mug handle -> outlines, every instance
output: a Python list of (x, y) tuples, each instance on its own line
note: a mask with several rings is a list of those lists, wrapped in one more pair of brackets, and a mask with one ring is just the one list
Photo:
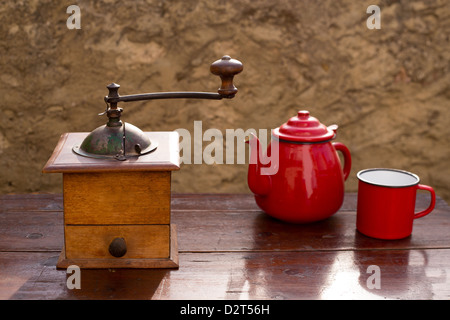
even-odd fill
[(349, 149), (343, 144), (339, 142), (333, 142), (332, 144), (335, 149), (342, 152), (344, 159), (344, 168), (343, 166), (344, 181), (347, 180), (348, 177), (350, 173), (351, 167), (351, 155)]
[(414, 214), (414, 219), (420, 218), (425, 216), (431, 212), (434, 209), (436, 200), (435, 192), (433, 188), (429, 186), (419, 184), (418, 186), (417, 184), (417, 189), (424, 190), (430, 192), (431, 196), (431, 200), (430, 204), (428, 208), (420, 212)]

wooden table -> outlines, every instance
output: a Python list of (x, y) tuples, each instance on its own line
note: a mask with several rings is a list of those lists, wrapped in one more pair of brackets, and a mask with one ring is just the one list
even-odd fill
[[(309, 299), (450, 299), (450, 207), (438, 197), (435, 210), (428, 216), (415, 221), (413, 235), (403, 240), (387, 241), (368, 238), (355, 230), (356, 214), (356, 194), (348, 194), (340, 211), (327, 220), (307, 225), (293, 225), (274, 220), (258, 209), (251, 195), (213, 194), (172, 194), (172, 218), (178, 229), (179, 269), (119, 269), (81, 270), (81, 289), (69, 289), (67, 285), (68, 273), (55, 267), (63, 242), (63, 228), (62, 195), (42, 194), (0, 195), (0, 299), (134, 299), (173, 300), (177, 299), (198, 300), (244, 300), (251, 299), (278, 300)], [(379, 267), (380, 288), (371, 288), (374, 272), (371, 266)], [(427, 207), (429, 201), (427, 195), (418, 193), (418, 209)]]

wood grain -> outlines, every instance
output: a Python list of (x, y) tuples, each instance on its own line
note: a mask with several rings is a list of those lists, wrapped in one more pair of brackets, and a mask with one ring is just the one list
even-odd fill
[(170, 224), (171, 188), (171, 171), (143, 171), (141, 172), (111, 172), (89, 173), (63, 173), (65, 224)]
[[(240, 252), (218, 253), (180, 253), (180, 268), (176, 270), (168, 269), (82, 269), (81, 274), (81, 290), (68, 289), (66, 283), (69, 276), (65, 270), (56, 270), (55, 265), (58, 255), (54, 253), (36, 252), (0, 252), (2, 277), (0, 277), (0, 299), (75, 299), (116, 300), (121, 299), (144, 300), (176, 300), (180, 299), (195, 300), (264, 300), (268, 300), (331, 299), (400, 299), (404, 300), (421, 299), (450, 300), (450, 280), (449, 273), (450, 249), (438, 250), (427, 249), (422, 250), (376, 250), (309, 252)], [(367, 282), (370, 275), (367, 270), (370, 265), (380, 266), (381, 278), (381, 289), (368, 289)]]
[[(183, 194), (172, 196), (172, 222), (178, 225), (179, 269), (82, 269), (81, 290), (69, 290), (66, 285), (69, 274), (55, 267), (63, 245), (62, 195), (30, 194), (29, 195), (0, 195), (0, 299), (142, 299), (165, 300), (188, 299), (260, 299), (267, 300), (329, 299), (450, 299), (450, 207), (439, 197), (435, 210), (427, 216), (414, 222), (413, 235), (407, 239), (392, 241), (371, 239), (355, 231), (355, 214), (356, 194), (346, 194), (343, 209), (329, 219), (315, 224), (300, 226), (291, 225), (274, 220), (257, 209), (251, 195)], [(379, 265), (381, 273), (381, 289), (368, 289), (369, 265)], [(430, 198), (419, 193), (418, 206), (426, 207)], [(26, 235), (40, 232), (40, 237)]]
[(148, 154), (135, 158), (131, 158), (125, 161), (98, 159), (85, 157), (75, 154), (72, 150), (73, 146), (80, 144), (89, 133), (85, 132), (78, 132), (76, 133), (66, 133), (61, 136), (52, 154), (43, 169), (43, 173), (91, 172), (130, 171), (144, 171), (149, 170), (154, 171), (158, 170), (171, 171), (180, 169), (179, 144), (179, 136), (177, 132), (144, 132), (152, 141), (158, 141), (158, 146), (156, 150)]
[[(157, 232), (151, 236), (157, 238), (149, 244), (145, 243), (149, 238), (148, 234), (133, 233), (130, 241), (126, 242), (130, 245), (134, 246), (133, 251), (138, 253), (137, 257), (126, 255), (121, 258), (113, 258), (104, 254), (101, 255), (107, 257), (101, 258), (95, 257), (87, 259), (84, 251), (80, 253), (81, 258), (68, 258), (64, 246), (56, 263), (57, 269), (66, 269), (70, 266), (75, 265), (84, 269), (112, 269), (116, 268), (137, 269), (157, 269), (161, 268), (168, 269), (175, 269), (179, 267), (178, 248), (177, 232), (176, 227), (173, 223), (172, 225), (166, 227), (170, 228), (169, 240), (165, 239), (167, 235), (165, 231), (161, 232)], [(164, 253), (162, 257), (151, 257), (157, 252), (162, 252), (162, 248), (168, 244), (169, 242), (169, 252), (167, 257)], [(149, 257), (143, 257), (143, 253), (148, 252), (150, 247), (157, 246), (154, 251), (147, 255)], [(123, 226), (118, 226), (121, 230), (121, 236), (124, 237)], [(138, 239), (132, 239), (136, 236), (147, 238)], [(145, 246), (139, 249), (136, 243)], [(163, 241), (163, 246), (158, 246), (160, 241)], [(104, 251), (102, 247), (99, 251)], [(154, 229), (155, 226), (149, 226)], [(119, 234), (117, 231), (113, 234)]]
[[(356, 230), (356, 212), (350, 208), (352, 203), (356, 206), (356, 194), (346, 194), (343, 206), (345, 210), (341, 210), (329, 219), (309, 225), (292, 225), (275, 220), (260, 211), (254, 202), (252, 195), (212, 194), (203, 195), (173, 194), (171, 204), (172, 208), (171, 222), (177, 224), (180, 252), (245, 251), (283, 250), (287, 251), (383, 249), (402, 249), (445, 248), (450, 246), (449, 232), (450, 228), (450, 207), (438, 196), (435, 210), (426, 217), (415, 220), (412, 236), (402, 240), (393, 241), (377, 240), (359, 234)], [(60, 251), (63, 244), (63, 201), (61, 195), (30, 194), (26, 195), (0, 195), (0, 250), (45, 250)], [(426, 207), (429, 201), (428, 194), (417, 194), (418, 207)], [(41, 237), (27, 237), (27, 234), (40, 233)]]
[(109, 225), (107, 226), (65, 226), (65, 250), (67, 259), (109, 259), (113, 258), (108, 250), (111, 242), (116, 238), (124, 238), (126, 243), (127, 251), (123, 257), (114, 259), (165, 258), (169, 258), (170, 240), (170, 230), (169, 225)]

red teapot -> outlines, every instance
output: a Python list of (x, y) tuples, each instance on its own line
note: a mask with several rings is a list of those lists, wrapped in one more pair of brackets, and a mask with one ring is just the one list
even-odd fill
[[(351, 168), (351, 156), (349, 150), (344, 144), (337, 142), (330, 142), (336, 137), (337, 125), (327, 126), (322, 124), (307, 111), (299, 111), (297, 116), (293, 117), (286, 123), (272, 131), (272, 142), (268, 145), (265, 156), (261, 151), (260, 142), (254, 134), (246, 141), (250, 146), (250, 162), (248, 170), (248, 186), (254, 194), (257, 205), (269, 215), (280, 220), (292, 223), (309, 223), (325, 219), (337, 212), (343, 203), (344, 193), (344, 183), (349, 175)], [(342, 152), (344, 162), (342, 167), (337, 151)]]

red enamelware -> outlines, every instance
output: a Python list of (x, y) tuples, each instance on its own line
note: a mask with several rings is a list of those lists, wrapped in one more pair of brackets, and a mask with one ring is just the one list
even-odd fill
[[(420, 178), (416, 175), (406, 171), (391, 169), (376, 168), (374, 169), (368, 169), (358, 172), (357, 176), (359, 180), (358, 185), (357, 220), (357, 230), (367, 236), (380, 239), (392, 240), (393, 239), (401, 239), (409, 236), (412, 232), (414, 219), (423, 217), (430, 213), (434, 208), (435, 204), (435, 193), (432, 187), (419, 184)], [(422, 211), (415, 213), (416, 196), (417, 190), (425, 190), (431, 193), (431, 199), (429, 207)]]
[[(351, 156), (349, 150), (344, 144), (330, 141), (336, 136), (337, 125), (327, 127), (319, 122), (316, 118), (310, 116), (308, 111), (299, 111), (297, 115), (272, 132), (272, 140), (266, 151), (268, 157), (277, 162), (264, 165), (258, 155), (259, 142), (254, 135), (248, 142), (251, 148), (251, 156), (248, 174), (248, 184), (250, 189), (255, 195), (256, 202), (261, 209), (272, 217), (291, 223), (308, 223), (326, 219), (338, 211), (342, 204), (344, 196), (344, 183), (350, 173), (351, 165)], [(262, 169), (266, 169), (272, 165), (276, 170), (270, 174), (262, 174)], [(344, 161), (343, 168), (337, 152), (342, 152)], [(271, 154), (278, 151), (278, 159)]]

